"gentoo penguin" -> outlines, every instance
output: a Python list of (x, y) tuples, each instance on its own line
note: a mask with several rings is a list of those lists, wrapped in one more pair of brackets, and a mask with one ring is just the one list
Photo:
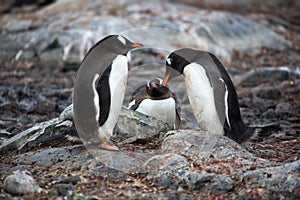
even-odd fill
[(185, 81), (186, 88), (189, 100), (196, 119), (202, 129), (217, 134), (224, 135), (238, 142), (243, 142), (249, 138), (254, 134), (254, 128), (247, 127), (244, 123), (240, 114), (238, 98), (235, 88), (226, 70), (219, 60), (212, 54), (208, 52), (186, 48), (173, 51), (168, 57), (166, 61), (166, 74), (162, 85), (167, 84), (168, 80), (178, 75), (183, 74)]
[(129, 101), (128, 109), (135, 110), (146, 115), (155, 117), (155, 118), (168, 123), (170, 127), (174, 129), (178, 129), (181, 121), (180, 116), (181, 109), (180, 104), (175, 94), (171, 92), (171, 90), (167, 87), (162, 85), (163, 80), (159, 78), (156, 78), (149, 81), (145, 84), (137, 88), (132, 95)]
[(119, 115), (122, 105), (124, 97), (128, 71), (127, 54), (131, 49), (142, 47), (142, 44), (133, 43), (121, 35), (109, 35), (98, 42), (91, 48), (83, 60), (77, 73), (74, 87), (73, 102), (73, 115), (76, 128), (80, 137), (86, 142), (100, 143), (102, 148), (109, 150), (118, 150), (118, 147), (108, 144), (108, 141), (111, 136)]

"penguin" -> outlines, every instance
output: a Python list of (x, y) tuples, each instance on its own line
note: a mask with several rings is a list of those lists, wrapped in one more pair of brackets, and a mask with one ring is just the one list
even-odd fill
[(168, 123), (168, 125), (174, 129), (179, 129), (181, 121), (180, 115), (181, 111), (180, 103), (175, 94), (166, 86), (162, 86), (163, 80), (160, 78), (156, 78), (149, 81), (145, 84), (137, 88), (133, 93), (129, 101), (128, 109), (134, 110), (149, 116), (153, 116), (157, 119)]
[(225, 68), (215, 55), (208, 52), (187, 48), (184, 48), (173, 51), (168, 57), (166, 61), (166, 72), (162, 86), (166, 85), (168, 81), (174, 77), (182, 74), (184, 77), (187, 93), (193, 112), (198, 123), (202, 129), (211, 132), (215, 134), (224, 135), (237, 142), (242, 143), (251, 137), (254, 133), (255, 129), (251, 127), (247, 127), (242, 119), (239, 107), (238, 97), (234, 86)]
[(121, 110), (124, 97), (128, 71), (128, 61), (126, 56), (129, 51), (133, 49), (142, 47), (142, 44), (134, 43), (120, 35), (109, 35), (96, 43), (88, 52), (84, 58), (78, 70), (75, 81), (73, 96), (73, 114), (75, 126), (80, 137), (86, 142), (100, 143), (100, 147), (107, 150), (118, 150), (117, 146), (108, 143)]

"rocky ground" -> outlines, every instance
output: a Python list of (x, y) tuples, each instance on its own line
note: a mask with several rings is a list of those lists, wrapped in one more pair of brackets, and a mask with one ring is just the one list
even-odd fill
[[(0, 50), (0, 117), (0, 192), (3, 199), (61, 198), (80, 199), (114, 198), (125, 199), (194, 199), (198, 198), (235, 199), (296, 199), (300, 197), (300, 142), (300, 51), (300, 26), (298, 10), (294, 5), (260, 5), (258, 10), (248, 5), (237, 5), (244, 9), (219, 5), (216, 10), (193, 3), (189, 6), (169, 1), (142, 1), (134, 3), (89, 0), (85, 1), (62, 0), (55, 2), (32, 4), (21, 7), (12, 6), (8, 0), (0, 8), (6, 12), (1, 15)], [(72, 101), (71, 97), (74, 78), (81, 60), (88, 48), (105, 35), (119, 32), (146, 46), (141, 52), (132, 52), (132, 56), (125, 104), (133, 90), (142, 83), (157, 76), (162, 77), (164, 60), (169, 51), (185, 45), (210, 51), (217, 55), (225, 65), (235, 84), (239, 97), (243, 120), (250, 126), (260, 126), (277, 123), (281, 128), (240, 145), (226, 138), (213, 136), (208, 133), (199, 131), (192, 114), (184, 89), (182, 79), (177, 79), (170, 83), (170, 87), (180, 98), (182, 105), (182, 131), (166, 133), (168, 128), (162, 123), (153, 119), (124, 110), (119, 122), (114, 140), (119, 142), (121, 152), (109, 152), (97, 149), (88, 150), (79, 143), (61, 143), (50, 139), (57, 135), (76, 134), (69, 111), (64, 115), (59, 115)], [(145, 30), (135, 29), (146, 26), (159, 27)], [(124, 138), (124, 132), (133, 134)], [(128, 127), (128, 120), (132, 126)]]

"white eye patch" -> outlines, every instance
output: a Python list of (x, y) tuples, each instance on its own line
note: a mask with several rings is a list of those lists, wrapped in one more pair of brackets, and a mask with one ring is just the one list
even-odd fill
[(171, 59), (170, 58), (166, 58), (168, 59), (166, 60), (169, 65), (171, 65)]
[(126, 41), (125, 38), (120, 35), (116, 38), (125, 45), (126, 45)]

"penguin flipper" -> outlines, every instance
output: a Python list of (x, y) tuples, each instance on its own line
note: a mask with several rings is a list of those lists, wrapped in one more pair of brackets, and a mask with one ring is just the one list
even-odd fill
[(98, 82), (96, 82), (96, 88), (97, 94), (99, 98), (99, 105), (95, 105), (95, 106), (99, 106), (99, 117), (98, 121), (100, 127), (101, 126), (105, 123), (108, 118), (109, 113), (110, 109), (111, 99), (106, 97), (110, 97), (110, 93), (109, 82), (109, 76), (111, 69), (111, 63), (110, 66), (106, 68), (106, 69), (104, 72), (101, 76)]
[(181, 104), (177, 97), (176, 97), (175, 93), (172, 93), (172, 97), (173, 97), (175, 101), (176, 108), (175, 112), (176, 111), (175, 127), (175, 129), (179, 129), (181, 124)]
[(136, 110), (143, 99), (140, 98), (141, 95), (139, 94), (143, 93), (145, 94), (141, 96), (147, 96), (146, 89), (146, 84), (145, 84), (143, 85), (142, 85), (135, 90), (131, 96), (129, 102), (128, 109), (135, 110)]

